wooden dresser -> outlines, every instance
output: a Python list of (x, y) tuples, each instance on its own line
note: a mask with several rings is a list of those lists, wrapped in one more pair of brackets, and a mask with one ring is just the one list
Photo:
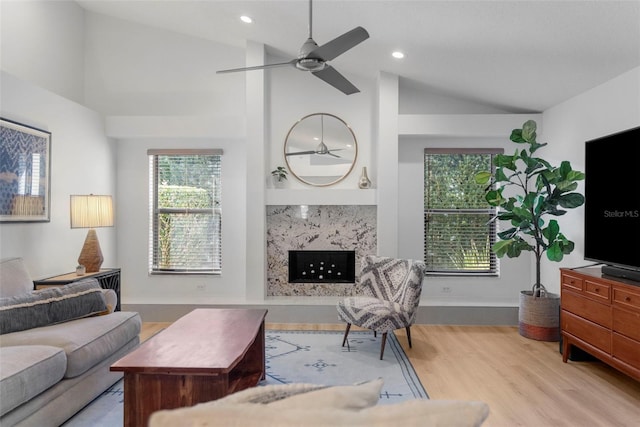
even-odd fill
[(599, 267), (573, 269), (561, 269), (561, 330), (563, 341), (563, 361), (566, 362), (570, 351), (570, 346), (577, 346), (611, 366), (640, 381), (640, 282), (614, 278), (602, 275)]

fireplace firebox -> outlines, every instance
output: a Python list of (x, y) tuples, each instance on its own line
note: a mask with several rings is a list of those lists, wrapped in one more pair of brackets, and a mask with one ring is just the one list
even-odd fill
[(289, 253), (289, 283), (355, 283), (355, 251), (317, 250), (291, 250)]

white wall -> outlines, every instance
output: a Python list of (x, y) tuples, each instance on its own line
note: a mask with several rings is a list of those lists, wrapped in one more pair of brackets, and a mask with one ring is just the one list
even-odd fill
[[(554, 164), (566, 159), (570, 160), (574, 169), (584, 171), (584, 145), (586, 141), (640, 125), (640, 67), (629, 71), (607, 82), (547, 110), (543, 113), (544, 133), (539, 140), (550, 144), (544, 148), (546, 158)], [(559, 218), (561, 231), (576, 244), (575, 250), (560, 263), (542, 262), (542, 282), (555, 292), (559, 292), (559, 267), (575, 267), (592, 263), (584, 260), (584, 208), (580, 207)], [(584, 182), (579, 187), (579, 191), (584, 192)]]
[(64, 97), (79, 103), (83, 103), (84, 59), (84, 12), (74, 1), (2, 1), (0, 23), (2, 34), (0, 38), (0, 63), (3, 70)]
[[(534, 119), (542, 126), (540, 115), (476, 114), (472, 115), (400, 115), (399, 125), (398, 166), (398, 253), (400, 257), (422, 259), (424, 251), (423, 237), (424, 233), (423, 213), (424, 187), (424, 149), (438, 147), (503, 148), (507, 154), (515, 149), (508, 138), (512, 129), (519, 127), (528, 119)], [(514, 259), (504, 258), (500, 260), (500, 275), (496, 277), (453, 277), (429, 276), (425, 279), (422, 300), (424, 305), (493, 306), (517, 306), (520, 290), (529, 289), (534, 282), (532, 278), (531, 258), (526, 255)]]
[[(423, 217), (424, 195), (424, 148), (440, 147), (489, 148), (504, 148), (506, 153), (512, 151), (508, 137), (478, 138), (434, 137), (406, 137), (401, 139), (399, 150), (399, 182), (401, 182), (399, 196), (399, 257), (422, 259), (424, 252), (424, 226)], [(500, 277), (454, 277), (430, 276), (425, 279), (422, 302), (429, 305), (445, 304), (470, 305), (504, 305), (517, 304), (520, 290), (531, 288), (528, 278), (531, 274), (531, 266), (527, 255), (516, 259), (500, 259)]]
[[(245, 202), (245, 148), (243, 142), (232, 138), (199, 138), (177, 137), (172, 139), (152, 138), (131, 140), (123, 139), (118, 141), (117, 173), (118, 177), (118, 217), (123, 219), (118, 226), (117, 254), (122, 276), (121, 295), (124, 303), (129, 304), (221, 303), (221, 299), (243, 301), (246, 293), (245, 269), (246, 265), (246, 243), (244, 230), (246, 213)], [(147, 148), (177, 148), (219, 148), (223, 150), (222, 165), (222, 235), (223, 255), (221, 276), (192, 276), (148, 275), (149, 249), (149, 173)]]
[[(339, 117), (350, 126), (355, 135), (358, 146), (358, 153), (355, 165), (350, 174), (341, 182), (323, 189), (327, 191), (343, 189), (357, 189), (359, 177), (363, 166), (368, 168), (369, 178), (375, 183), (377, 172), (371, 161), (375, 147), (373, 136), (373, 97), (375, 93), (375, 82), (357, 75), (345, 75), (361, 92), (347, 96), (310, 73), (290, 67), (269, 70), (266, 74), (268, 87), (267, 104), (267, 116), (269, 144), (269, 171), (280, 165), (285, 166), (284, 147), (286, 136), (293, 125), (303, 117), (313, 113), (328, 113)], [(290, 176), (288, 180), (288, 188), (294, 189), (315, 188)], [(269, 62), (282, 62), (281, 59), (269, 58)]]
[[(23, 257), (32, 278), (40, 278), (74, 271), (87, 231), (83, 229), (70, 229), (69, 198), (70, 194), (110, 194), (114, 196), (117, 210), (118, 204), (115, 173), (116, 169), (114, 147), (105, 136), (103, 120), (99, 114), (58, 95), (19, 79), (3, 71), (0, 76), (0, 116), (27, 125), (51, 132), (51, 221), (46, 223), (0, 223), (0, 258)], [(117, 267), (115, 239), (115, 228), (99, 228), (97, 232), (104, 258), (103, 267)], [(116, 227), (125, 219), (117, 215), (115, 221)]]
[[(244, 50), (170, 32), (140, 25), (94, 13), (86, 13), (86, 94), (87, 104), (106, 115), (107, 135), (117, 139), (118, 214), (126, 218), (117, 228), (118, 265), (122, 270), (122, 299), (125, 304), (217, 303), (245, 300), (247, 294), (246, 265), (246, 140), (245, 79), (243, 74), (216, 75), (216, 70), (235, 67), (245, 62)], [(219, 276), (177, 276), (148, 274), (149, 198), (149, 174), (147, 148), (221, 148), (224, 152), (222, 162), (222, 198), (223, 274)]]
[(235, 74), (215, 75), (217, 70), (234, 67), (244, 62), (244, 52), (242, 48), (231, 47), (176, 33), (135, 24), (96, 13), (86, 12), (85, 40), (86, 64), (85, 94), (87, 106), (108, 116), (182, 116), (210, 118), (215, 116), (224, 117), (244, 116), (244, 76), (240, 73)]

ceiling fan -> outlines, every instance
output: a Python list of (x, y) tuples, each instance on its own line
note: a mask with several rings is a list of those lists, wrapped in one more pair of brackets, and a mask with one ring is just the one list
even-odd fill
[(286, 153), (285, 156), (298, 155), (305, 155), (312, 154), (325, 155), (329, 155), (337, 158), (341, 157), (331, 152), (336, 151), (340, 151), (344, 149), (334, 149), (330, 150), (324, 142), (324, 117), (325, 116), (321, 115), (321, 135), (320, 142), (316, 148), (316, 150), (311, 150), (298, 152), (294, 152)]
[(293, 66), (302, 71), (309, 71), (314, 75), (329, 84), (348, 95), (359, 92), (359, 90), (333, 67), (327, 63), (343, 53), (369, 38), (368, 32), (363, 27), (357, 27), (349, 31), (319, 47), (312, 37), (312, 0), (309, 0), (309, 37), (300, 49), (297, 57), (289, 61), (282, 63), (267, 64), (258, 66), (230, 69), (217, 71), (218, 74), (254, 70), (287, 66)]

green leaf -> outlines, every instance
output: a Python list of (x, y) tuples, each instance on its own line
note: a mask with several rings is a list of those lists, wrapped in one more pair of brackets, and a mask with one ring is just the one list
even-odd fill
[(562, 246), (562, 250), (564, 254), (570, 254), (573, 250), (575, 246), (574, 242), (566, 240), (566, 241)]
[(547, 250), (546, 255), (547, 253), (547, 258), (551, 261), (558, 262), (562, 260), (563, 258), (563, 252), (560, 246), (559, 242), (554, 242)]
[(578, 193), (568, 193), (570, 194), (565, 194), (560, 197), (558, 201), (558, 204), (563, 207), (569, 209), (578, 207), (584, 204), (585, 199), (583, 195)]
[(585, 179), (585, 175), (584, 173), (579, 171), (572, 170), (567, 174), (566, 179), (569, 181), (578, 181), (583, 180)]
[(518, 217), (518, 219), (528, 220), (528, 221), (532, 220), (532, 216), (530, 211), (526, 208), (520, 207), (513, 209), (513, 213)]
[(559, 192), (564, 193), (575, 190), (576, 189), (578, 185), (576, 182), (568, 181), (561, 181), (556, 184), (556, 188)]
[(497, 170), (496, 168), (495, 178), (496, 182), (506, 182), (510, 181), (504, 173), (503, 169), (502, 168), (498, 168)]
[(568, 173), (572, 171), (572, 169), (571, 165), (569, 161), (562, 161), (560, 166), (559, 169), (560, 172), (562, 177), (565, 178), (567, 177)]
[(498, 237), (502, 240), (509, 240), (516, 236), (519, 230), (515, 227), (503, 231), (499, 233), (498, 232)]
[(531, 192), (527, 194), (523, 200), (522, 204), (529, 209), (529, 208), (533, 208), (536, 202), (536, 198), (539, 196), (535, 193)]
[(559, 233), (559, 225), (557, 221), (553, 219), (549, 221), (549, 225), (545, 228), (542, 231), (543, 236), (550, 242), (554, 242), (556, 239)]
[(530, 152), (532, 153), (536, 151), (538, 149), (543, 147), (547, 145), (547, 143), (544, 143), (540, 144), (536, 142), (532, 142), (531, 145)]
[(521, 133), (522, 138), (527, 142), (531, 143), (536, 141), (536, 135), (537, 125), (534, 120), (527, 120), (523, 125)]
[(493, 244), (492, 249), (495, 253), (497, 257), (502, 257), (507, 253), (508, 249), (508, 248), (513, 242), (510, 240), (502, 240), (504, 241), (495, 242), (497, 243)]
[(522, 133), (522, 129), (513, 129), (510, 138), (511, 141), (518, 143), (524, 143), (527, 141), (523, 138)]
[(485, 184), (489, 182), (492, 176), (491, 172), (485, 171), (481, 172), (479, 172), (475, 175), (474, 179), (477, 184)]
[(514, 171), (517, 169), (515, 162), (517, 155), (498, 155), (494, 157), (494, 164), (498, 167), (502, 167)]
[(522, 251), (532, 251), (534, 248), (525, 241), (521, 239), (514, 239), (512, 244), (508, 246), (508, 249), (506, 255), (510, 258), (514, 258), (520, 256)]
[(502, 189), (498, 189), (500, 190), (491, 190), (487, 192), (485, 196), (485, 200), (492, 206), (500, 206), (505, 200), (502, 196), (501, 191), (502, 193)]

